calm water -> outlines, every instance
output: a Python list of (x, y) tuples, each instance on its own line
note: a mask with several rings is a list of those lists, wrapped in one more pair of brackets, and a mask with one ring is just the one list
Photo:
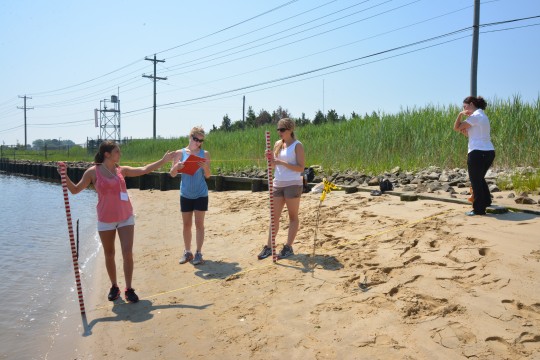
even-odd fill
[[(61, 185), (38, 180), (4, 174), (0, 174), (0, 359), (46, 359), (53, 347), (65, 340), (66, 336), (81, 336), (82, 332), (81, 320), (74, 273), (68, 229)], [(93, 267), (99, 248), (99, 243), (96, 227), (96, 212), (97, 194), (93, 191), (86, 190), (74, 196), (70, 194), (70, 203), (74, 232), (77, 228), (77, 219), (79, 219), (79, 264), (81, 271), (83, 294), (86, 298), (91, 287)]]

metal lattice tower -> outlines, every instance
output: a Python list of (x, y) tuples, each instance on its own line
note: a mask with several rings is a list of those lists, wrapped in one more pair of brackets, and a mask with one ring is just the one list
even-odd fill
[(112, 140), (120, 142), (121, 138), (120, 113), (120, 101), (116, 95), (112, 95), (110, 100), (106, 99), (100, 101), (100, 109), (98, 110), (99, 114), (100, 139), (105, 140)]

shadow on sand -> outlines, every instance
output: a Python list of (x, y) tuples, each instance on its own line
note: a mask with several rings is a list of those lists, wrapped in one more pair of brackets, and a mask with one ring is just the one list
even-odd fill
[[(315, 268), (320, 268), (323, 270), (327, 270), (334, 271), (342, 269), (344, 266), (339, 261), (336, 257), (328, 255), (316, 255), (314, 256), (306, 254), (298, 254), (286, 259), (280, 260), (276, 263), (280, 266), (292, 268), (300, 270), (305, 273), (314, 271)], [(300, 264), (302, 266), (291, 264), (292, 261), (296, 262), (296, 264)]]
[(200, 267), (195, 267), (196, 270), (194, 274), (199, 277), (205, 279), (224, 279), (231, 275), (238, 273), (242, 270), (237, 262), (233, 262), (229, 263), (220, 261), (205, 260), (204, 265)]
[(540, 217), (540, 216), (535, 214), (523, 212), (515, 212), (509, 211), (509, 212), (501, 214), (488, 214), (486, 215), (487, 217), (492, 218), (499, 220), (506, 221), (525, 221), (535, 219), (539, 219)]
[(121, 300), (115, 302), (112, 310), (115, 314), (115, 316), (108, 316), (95, 319), (88, 323), (85, 315), (82, 316), (84, 332), (82, 336), (88, 336), (92, 334), (92, 328), (99, 323), (123, 321), (129, 321), (135, 323), (147, 321), (153, 318), (152, 312), (156, 310), (177, 309), (183, 309), (187, 308), (192, 309), (203, 310), (212, 305), (213, 304), (208, 304), (199, 306), (183, 304), (153, 305), (150, 300), (145, 299), (133, 304), (129, 304)]

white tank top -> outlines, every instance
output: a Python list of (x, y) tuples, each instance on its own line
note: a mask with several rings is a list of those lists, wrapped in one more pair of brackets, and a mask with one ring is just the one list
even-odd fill
[[(302, 172), (294, 171), (281, 165), (276, 165), (275, 170), (275, 175), (273, 185), (275, 187), (283, 187), (295, 185), (303, 185)], [(286, 162), (293, 165), (297, 165), (297, 162), (295, 148), (297, 144), (302, 144), (296, 139), (292, 144), (279, 152), (277, 158)]]

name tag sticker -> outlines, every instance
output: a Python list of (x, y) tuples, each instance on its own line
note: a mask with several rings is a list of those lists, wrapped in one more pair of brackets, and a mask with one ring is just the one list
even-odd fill
[(123, 201), (128, 201), (129, 199), (127, 192), (120, 192), (120, 199)]

